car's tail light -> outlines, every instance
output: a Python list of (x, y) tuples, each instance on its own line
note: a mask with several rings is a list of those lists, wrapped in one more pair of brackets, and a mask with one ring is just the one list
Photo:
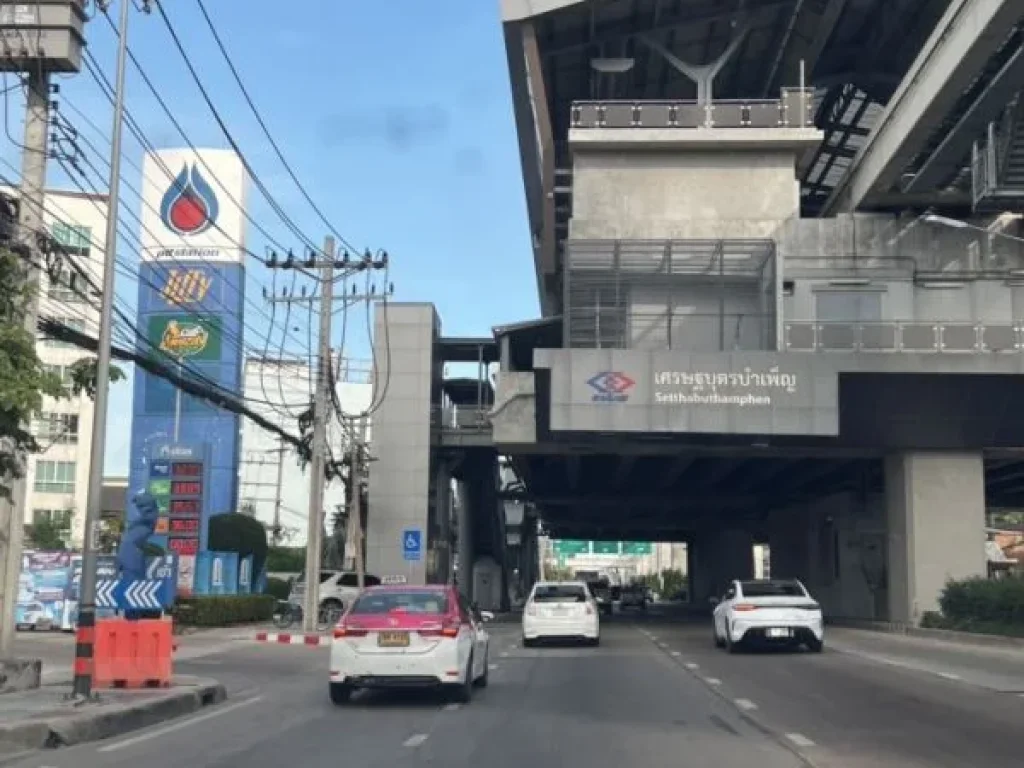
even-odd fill
[(461, 629), (461, 622), (459, 618), (455, 617), (454, 618), (446, 619), (442, 625), (440, 633), (443, 637), (456, 637)]
[(356, 624), (350, 623), (343, 619), (338, 623), (333, 630), (333, 638), (338, 639), (348, 637), (362, 637), (367, 636), (368, 630)]
[(758, 606), (751, 604), (737, 604), (733, 606), (733, 611), (750, 611), (757, 610)]

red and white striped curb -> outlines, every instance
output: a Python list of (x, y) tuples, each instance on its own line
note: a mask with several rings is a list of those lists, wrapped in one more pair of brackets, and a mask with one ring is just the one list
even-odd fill
[(330, 640), (330, 636), (315, 634), (300, 634), (265, 632), (260, 632), (255, 635), (256, 642), (292, 645), (302, 645), (314, 647), (325, 646), (329, 644)]

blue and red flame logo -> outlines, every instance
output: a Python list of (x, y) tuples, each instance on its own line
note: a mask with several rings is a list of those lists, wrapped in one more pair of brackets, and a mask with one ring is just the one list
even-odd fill
[(587, 383), (594, 392), (592, 396), (592, 402), (624, 402), (628, 400), (630, 392), (635, 385), (635, 381), (624, 373), (613, 371), (605, 371), (597, 374), (589, 379)]
[(181, 236), (202, 234), (216, 223), (219, 210), (218, 199), (213, 189), (200, 172), (194, 162), (190, 166), (186, 162), (181, 172), (165, 193), (161, 202), (160, 213), (164, 225), (173, 232)]

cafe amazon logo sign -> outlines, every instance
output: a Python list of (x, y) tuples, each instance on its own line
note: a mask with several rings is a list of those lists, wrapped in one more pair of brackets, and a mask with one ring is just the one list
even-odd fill
[(221, 359), (221, 326), (218, 318), (198, 317), (186, 315), (158, 315), (150, 317), (148, 339), (153, 348), (173, 358), (201, 361), (216, 361)]

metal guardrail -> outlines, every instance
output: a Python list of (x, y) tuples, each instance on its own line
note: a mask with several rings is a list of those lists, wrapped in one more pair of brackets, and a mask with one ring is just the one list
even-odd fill
[(783, 323), (785, 351), (812, 352), (939, 353), (953, 354), (1020, 353), (1024, 348), (1024, 324), (1001, 324), (911, 321), (900, 321), (865, 323), (815, 322), (788, 321)]
[(782, 98), (773, 100), (719, 100), (706, 105), (693, 101), (676, 100), (594, 101), (575, 101), (571, 108), (571, 128), (645, 128), (652, 129), (745, 128), (765, 129), (782, 128), (813, 128), (814, 93), (812, 89), (787, 88), (782, 90)]
[(488, 414), (490, 410), (489, 406), (478, 407), (474, 406), (433, 406), (432, 415), (434, 425), (444, 431), (462, 431), (467, 430), (486, 431), (491, 429), (491, 423)]

